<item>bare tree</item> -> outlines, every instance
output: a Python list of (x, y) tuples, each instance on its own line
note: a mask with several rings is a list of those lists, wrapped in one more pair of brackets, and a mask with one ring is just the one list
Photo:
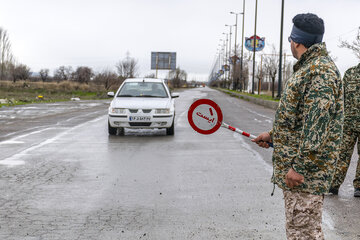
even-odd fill
[(274, 95), (275, 85), (275, 79), (278, 71), (279, 65), (279, 57), (277, 53), (277, 51), (274, 45), (272, 47), (272, 53), (266, 56), (264, 60), (264, 64), (265, 72), (268, 74), (272, 81), (272, 96), (274, 99), (275, 93)]
[[(242, 75), (241, 72), (241, 59), (235, 64), (234, 68), (235, 68), (233, 73), (234, 75), (234, 79), (238, 84), (237, 88), (238, 88), (241, 90), (245, 90), (247, 86), (248, 82), (248, 75), (249, 73), (248, 64), (251, 59), (251, 55), (245, 52), (243, 56)], [(240, 52), (240, 50), (236, 51), (239, 52)]]
[(11, 64), (10, 67), (11, 79), (12, 77), (13, 82), (15, 82), (18, 80), (25, 80), (29, 79), (30, 75), (30, 68), (27, 66), (23, 64), (15, 65), (16, 64)]
[(356, 57), (360, 60), (360, 27), (359, 27), (357, 35), (355, 39), (352, 43), (350, 43), (345, 40), (340, 40), (340, 44), (339, 47), (344, 48), (346, 48), (352, 50)]
[(261, 83), (264, 78), (265, 72), (261, 65), (258, 65), (257, 68), (256, 75), (255, 73), (255, 78), (259, 79), (258, 80), (258, 95), (260, 95), (261, 91)]
[(105, 70), (95, 75), (94, 80), (95, 83), (100, 84), (104, 86), (105, 90), (108, 90), (114, 86), (118, 87), (122, 82), (121, 79), (118, 78), (117, 74), (109, 70)]
[(77, 82), (82, 83), (88, 84), (91, 79), (92, 78), (94, 74), (91, 68), (84, 66), (79, 66), (81, 67), (77, 67), (77, 68), (73, 75), (73, 80)]
[(174, 70), (171, 70), (169, 73), (169, 78), (171, 81), (174, 88), (178, 88), (181, 87), (182, 84), (186, 83), (187, 78), (187, 74), (186, 71), (183, 70), (179, 67)]
[(70, 80), (72, 76), (73, 72), (73, 70), (71, 66), (60, 66), (59, 68), (55, 69), (54, 74), (54, 79), (55, 79), (59, 82), (61, 81)]
[(11, 49), (11, 45), (7, 31), (2, 28), (0, 28), (0, 80), (2, 80), (8, 76), (6, 76), (7, 74), (5, 73), (9, 72), (11, 67), (12, 67), (11, 64), (14, 64), (14, 60)]
[(48, 80), (49, 76), (49, 69), (41, 69), (39, 73), (40, 75), (41, 80), (44, 82), (46, 82)]
[(115, 66), (117, 70), (118, 74), (121, 78), (133, 78), (137, 76), (138, 74), (138, 61), (135, 59), (130, 57), (129, 51), (126, 57), (122, 60), (119, 61)]
[(156, 78), (156, 75), (153, 73), (146, 75), (145, 78)]
[(283, 76), (283, 84), (282, 89), (284, 89), (284, 87), (286, 84), (286, 83), (290, 78), (293, 73), (293, 67), (296, 62), (294, 61), (288, 61), (290, 62), (286, 62), (286, 63)]

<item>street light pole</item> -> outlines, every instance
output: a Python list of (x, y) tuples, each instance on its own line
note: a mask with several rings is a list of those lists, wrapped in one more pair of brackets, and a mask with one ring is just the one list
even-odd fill
[(231, 13), (229, 14), (235, 14), (236, 16), (235, 26), (234, 24), (235, 28), (235, 36), (234, 51), (234, 55), (237, 56), (237, 33), (238, 19), (238, 15), (242, 13), (229, 12)]
[[(227, 60), (228, 62), (231, 58), (231, 47), (232, 31), (232, 27), (236, 25), (229, 25), (225, 24), (226, 27), (227, 25), (230, 29), (229, 44), (229, 56)], [(231, 64), (229, 64), (228, 79), (230, 83), (231, 75)], [(233, 83), (233, 78), (232, 81)]]
[(255, 74), (255, 60), (256, 54), (255, 56), (256, 50), (256, 34), (257, 18), (257, 6), (258, 0), (256, 0), (255, 13), (255, 20), (254, 33), (254, 37), (253, 54), (253, 69), (252, 84), (252, 88), (251, 93), (254, 94), (254, 90)]
[(279, 59), (279, 63), (278, 80), (278, 92), (277, 97), (279, 98), (281, 97), (281, 93), (282, 77), (282, 54), (283, 36), (283, 26), (284, 8), (284, 0), (282, 0), (281, 17), (281, 22), (280, 39), (280, 46)]
[[(237, 57), (237, 31), (238, 27), (237, 29), (238, 23), (238, 15), (243, 13), (240, 13), (230, 12), (230, 14), (234, 14), (236, 15), (235, 28), (235, 39), (234, 50), (234, 54), (235, 58), (233, 59), (236, 61), (232, 63), (234, 64), (233, 71), (233, 81), (235, 77), (235, 69)], [(237, 90), (238, 88), (239, 83), (238, 82), (238, 78), (237, 76), (234, 82), (235, 84), (234, 89)]]
[[(229, 38), (228, 40), (228, 35), (227, 33), (223, 33), (225, 36), (226, 34), (226, 42), (225, 59), (224, 66), (227, 65), (228, 53), (228, 42)], [(224, 69), (225, 86), (226, 89), (226, 69)]]
[(240, 71), (240, 78), (243, 83), (243, 87), (245, 91), (245, 80), (243, 78), (243, 54), (244, 38), (244, 28), (245, 12), (245, 0), (243, 0), (243, 9), (242, 16), (243, 14), (242, 27), (242, 39), (241, 50), (241, 54)]

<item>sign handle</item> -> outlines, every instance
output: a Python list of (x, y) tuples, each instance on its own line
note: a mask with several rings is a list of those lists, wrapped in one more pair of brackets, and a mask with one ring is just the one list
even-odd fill
[[(227, 129), (231, 130), (249, 138), (254, 139), (257, 137), (253, 135), (243, 131), (237, 128), (231, 126), (225, 123), (223, 123), (222, 122), (221, 127), (223, 127)], [(273, 148), (273, 143), (269, 142), (267, 142), (268, 145)]]

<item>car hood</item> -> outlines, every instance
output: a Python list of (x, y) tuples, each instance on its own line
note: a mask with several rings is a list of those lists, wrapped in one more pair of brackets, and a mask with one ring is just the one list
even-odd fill
[(111, 106), (114, 107), (118, 108), (143, 109), (166, 108), (170, 108), (171, 106), (171, 99), (167, 98), (154, 98), (128, 97), (130, 98), (124, 97), (117, 97), (112, 101)]

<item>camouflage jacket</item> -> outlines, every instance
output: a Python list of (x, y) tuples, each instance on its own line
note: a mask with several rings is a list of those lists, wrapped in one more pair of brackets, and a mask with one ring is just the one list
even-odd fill
[(344, 90), (344, 124), (346, 124), (347, 128), (356, 131), (360, 132), (360, 64), (351, 68), (346, 71), (343, 78)]
[[(305, 192), (317, 195), (325, 194), (329, 190), (336, 166), (336, 161), (339, 154), (342, 137), (343, 115), (343, 103), (342, 82), (340, 74), (336, 66), (328, 54), (324, 43), (320, 43), (312, 46), (305, 52), (294, 66), (294, 72), (291, 78), (287, 82), (277, 109), (273, 128), (270, 132), (274, 146), (273, 159), (274, 174), (272, 180), (275, 183), (282, 189), (300, 192)], [(304, 176), (304, 183), (292, 189), (288, 188), (285, 183), (285, 177), (290, 168)]]

